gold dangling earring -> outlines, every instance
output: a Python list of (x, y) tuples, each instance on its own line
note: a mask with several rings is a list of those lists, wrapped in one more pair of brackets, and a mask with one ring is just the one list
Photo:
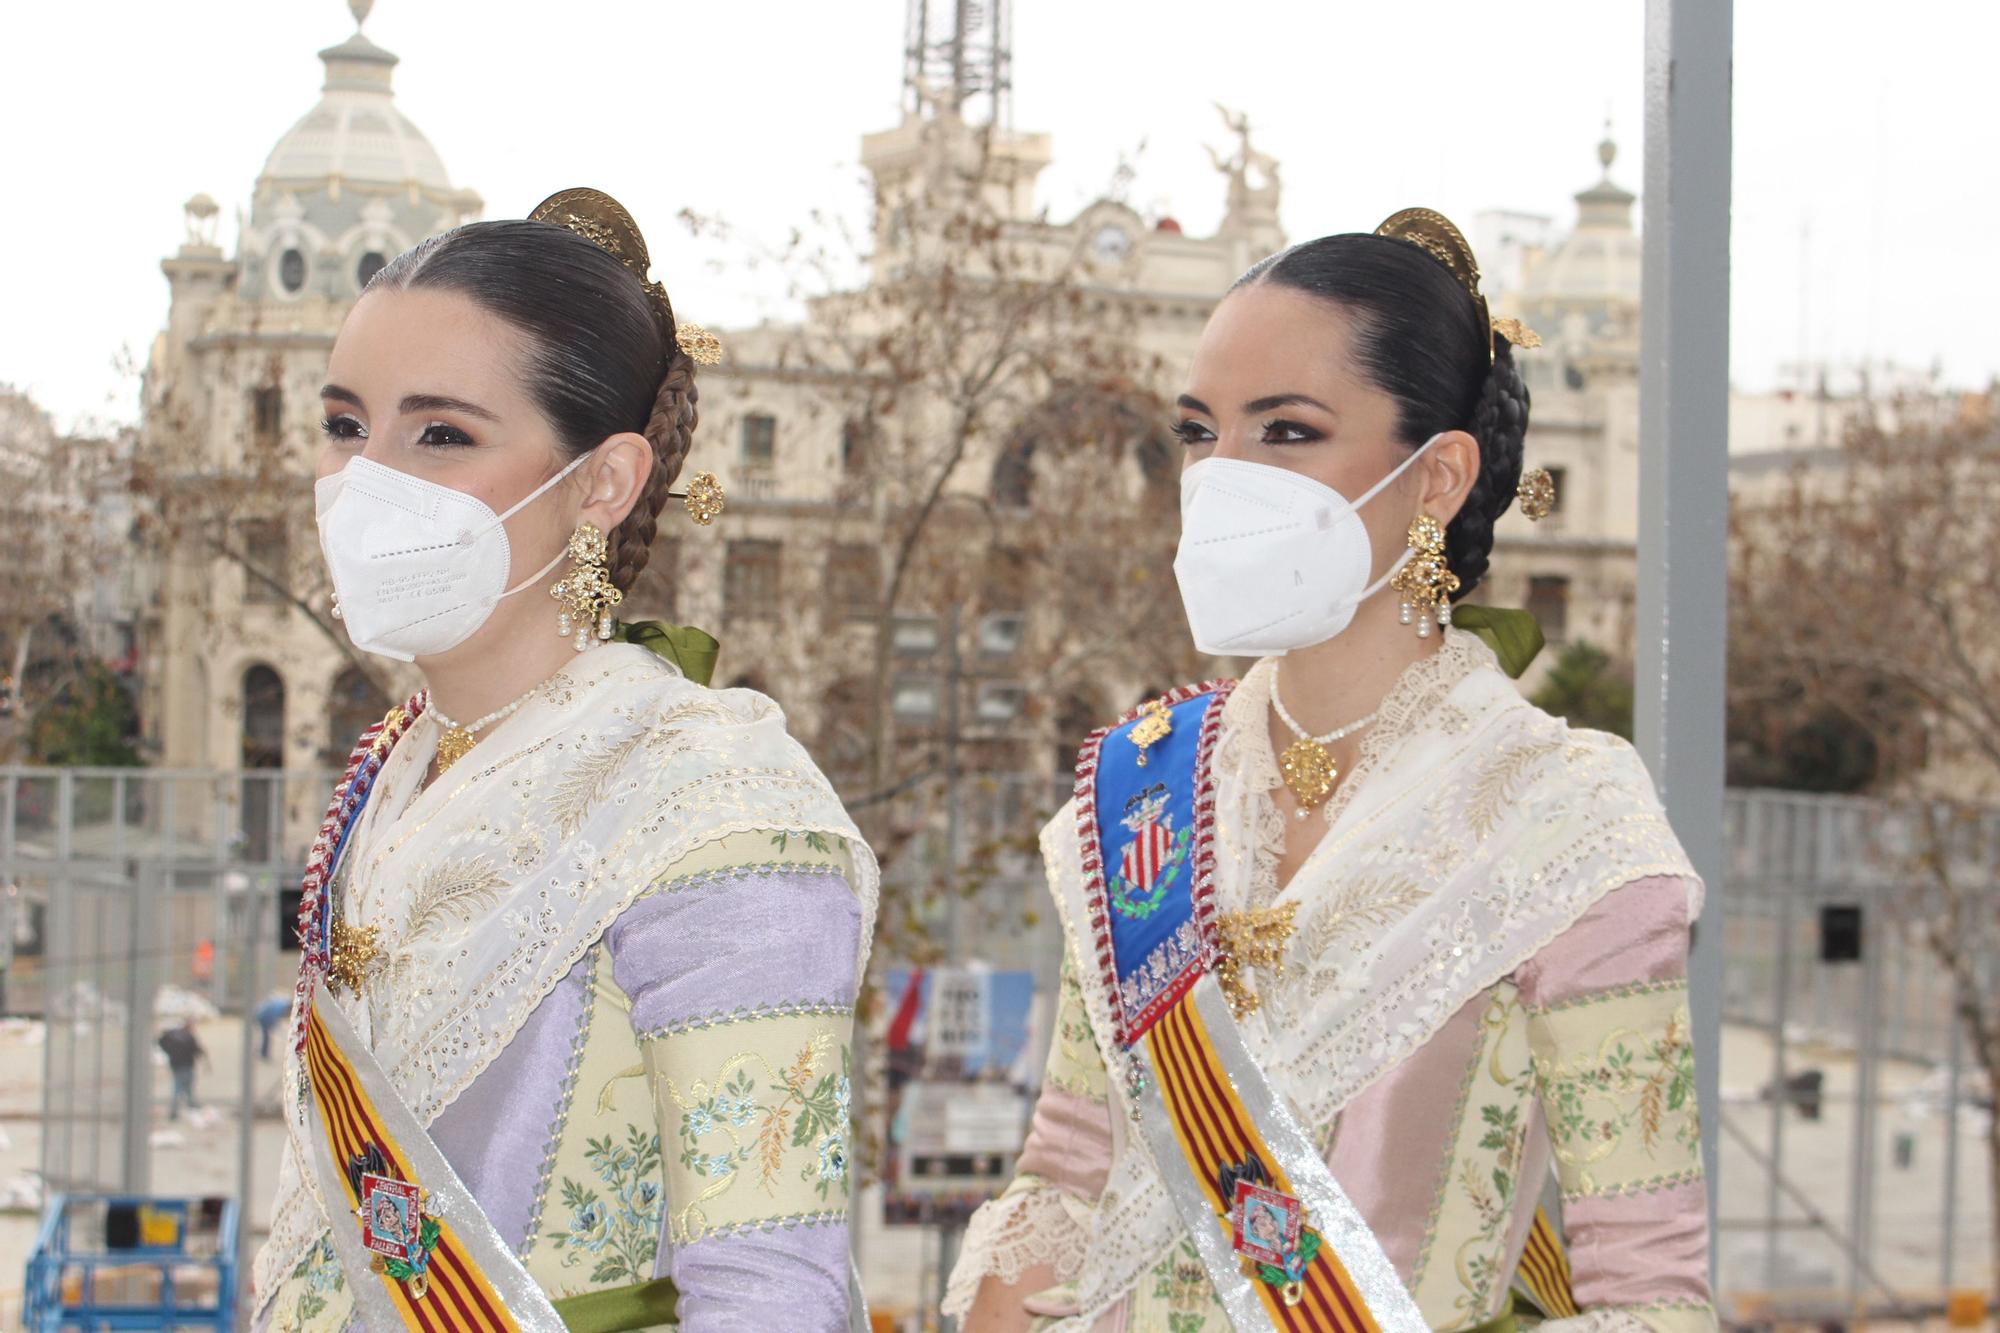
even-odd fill
[(596, 640), (611, 640), (615, 628), (610, 610), (622, 602), (623, 593), (610, 579), (607, 560), (608, 546), (605, 534), (592, 523), (584, 522), (576, 529), (565, 551), (574, 566), (550, 591), (563, 606), (558, 618), (558, 635), (573, 638), (577, 652), (586, 651)]
[(1451, 618), (1450, 596), (1460, 588), (1462, 582), (1449, 568), (1445, 558), (1445, 529), (1433, 516), (1421, 514), (1411, 523), (1408, 533), (1408, 545), (1414, 553), (1392, 579), (1392, 586), (1403, 595), (1399, 619), (1402, 624), (1416, 623), (1418, 638), (1429, 638), (1433, 617), (1440, 627), (1449, 626)]

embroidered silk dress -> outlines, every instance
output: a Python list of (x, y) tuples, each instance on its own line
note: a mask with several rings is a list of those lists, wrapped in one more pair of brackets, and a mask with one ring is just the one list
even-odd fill
[[(1382, 706), (1360, 762), (1330, 804), (1326, 839), (1286, 886), (1276, 881), (1286, 828), (1273, 794), (1282, 782), (1268, 736), (1271, 664), (1254, 667), (1225, 703), (1215, 755), (1217, 899), (1224, 916), (1292, 903), (1298, 913), (1281, 968), (1246, 968), (1258, 1008), (1238, 1018), (1248, 1046), (1296, 1111), (1433, 1329), (1465, 1331), (1505, 1316), (1544, 1184), (1557, 1193), (1579, 1314), (1548, 1327), (1696, 1333), (1714, 1327), (1685, 980), (1687, 933), (1701, 896), (1630, 749), (1613, 738), (1572, 731), (1524, 703), (1478, 639), (1449, 630), (1443, 650), (1406, 674)], [(1102, 983), (1077, 960), (1079, 851), (1073, 810), (1052, 821), (1042, 841), (1069, 944), (1046, 1079), (1014, 1182), (973, 1218), (945, 1308), (963, 1313), (988, 1273), (1014, 1283), (1028, 1267), (1049, 1264), (1061, 1284), (1028, 1300), (1045, 1328), (1215, 1333), (1230, 1327), (1188, 1234), (1161, 1196), (1157, 1169), (1132, 1128), (1121, 1081), (1108, 1077)]]
[[(361, 992), (338, 1000), (513, 1254), (552, 1300), (616, 1291), (627, 1307), (608, 1327), (666, 1327), (671, 1308), (634, 1313), (632, 1293), (659, 1276), (678, 1286), (678, 1326), (692, 1331), (849, 1328), (848, 1148), (850, 1019), (874, 911), (875, 862), (769, 701), (747, 691), (706, 691), (643, 649), (612, 644), (589, 653), (429, 789), (419, 790), (439, 733), (420, 719), (391, 753), (342, 860), (334, 897), (350, 923), (376, 926), (385, 948)], [(326, 1213), (308, 1167), (288, 1152), (272, 1237), (257, 1261), (257, 1329), (315, 1331), (362, 1327), (327, 1228), (355, 1223)]]

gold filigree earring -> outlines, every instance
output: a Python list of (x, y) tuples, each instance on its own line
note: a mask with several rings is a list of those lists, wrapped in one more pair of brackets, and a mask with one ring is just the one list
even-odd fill
[(1408, 531), (1408, 544), (1413, 554), (1392, 579), (1392, 587), (1402, 594), (1399, 620), (1407, 626), (1414, 620), (1419, 638), (1429, 638), (1433, 619), (1439, 627), (1449, 626), (1451, 618), (1450, 596), (1460, 588), (1461, 582), (1445, 561), (1445, 528), (1433, 517), (1423, 513), (1413, 520)]
[(572, 563), (571, 571), (550, 590), (563, 607), (558, 618), (558, 635), (573, 638), (577, 652), (586, 651), (594, 641), (608, 641), (613, 637), (614, 625), (611, 610), (622, 602), (623, 593), (610, 579), (608, 564), (608, 544), (604, 533), (592, 523), (584, 522), (575, 530), (565, 551)]

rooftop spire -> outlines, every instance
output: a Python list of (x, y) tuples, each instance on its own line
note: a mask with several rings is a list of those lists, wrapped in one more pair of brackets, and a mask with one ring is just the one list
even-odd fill
[(348, 6), (355, 20), (358, 29), (364, 25), (373, 7), (374, 0), (348, 0)]
[(903, 101), (907, 113), (920, 115), (932, 107), (948, 109), (968, 119), (968, 104), (985, 98), (986, 120), (1002, 128), (1010, 128), (1011, 60), (1011, 29), (1008, 0), (908, 0)]

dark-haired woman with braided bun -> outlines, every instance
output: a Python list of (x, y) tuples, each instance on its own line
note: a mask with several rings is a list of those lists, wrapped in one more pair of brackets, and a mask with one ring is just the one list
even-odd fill
[(330, 356), (316, 511), (340, 619), (358, 649), (416, 665), (426, 687), (362, 736), (309, 859), (300, 922), (303, 955), (285, 1093), (286, 1142), (272, 1232), (255, 1265), (258, 1330), (847, 1330), (863, 1318), (847, 1241), (849, 1038), (877, 893), (876, 863), (827, 783), (762, 695), (706, 688), (717, 645), (700, 631), (616, 620), (671, 498), (704, 523), (720, 511), (720, 489), (705, 475), (674, 492), (697, 425), (696, 365), (719, 354), (714, 337), (676, 318), (630, 215), (606, 195), (578, 189), (552, 197), (528, 220), (471, 224), (422, 243), (377, 273), (345, 322)]
[(1329, 235), (1258, 263), (1219, 304), (1199, 342), (1174, 427), (1186, 446), (1177, 579), (1197, 647), (1259, 660), (1242, 678), (1177, 689), (1089, 738), (1079, 762), (1076, 800), (1045, 829), (1042, 848), (1068, 947), (1047, 1075), (1014, 1183), (973, 1219), (947, 1301), (971, 1330), (1501, 1330), (1535, 1319), (1549, 1328), (1694, 1333), (1714, 1327), (1684, 963), (1701, 890), (1634, 751), (1620, 739), (1572, 728), (1525, 702), (1509, 678), (1535, 637), (1514, 614), (1460, 602), (1486, 575), (1496, 520), (1518, 497), (1531, 516), (1547, 505), (1546, 478), (1522, 475), (1529, 397), (1514, 360), (1519, 323), (1490, 319), (1470, 247), (1442, 216), (1410, 209), (1371, 234)]

